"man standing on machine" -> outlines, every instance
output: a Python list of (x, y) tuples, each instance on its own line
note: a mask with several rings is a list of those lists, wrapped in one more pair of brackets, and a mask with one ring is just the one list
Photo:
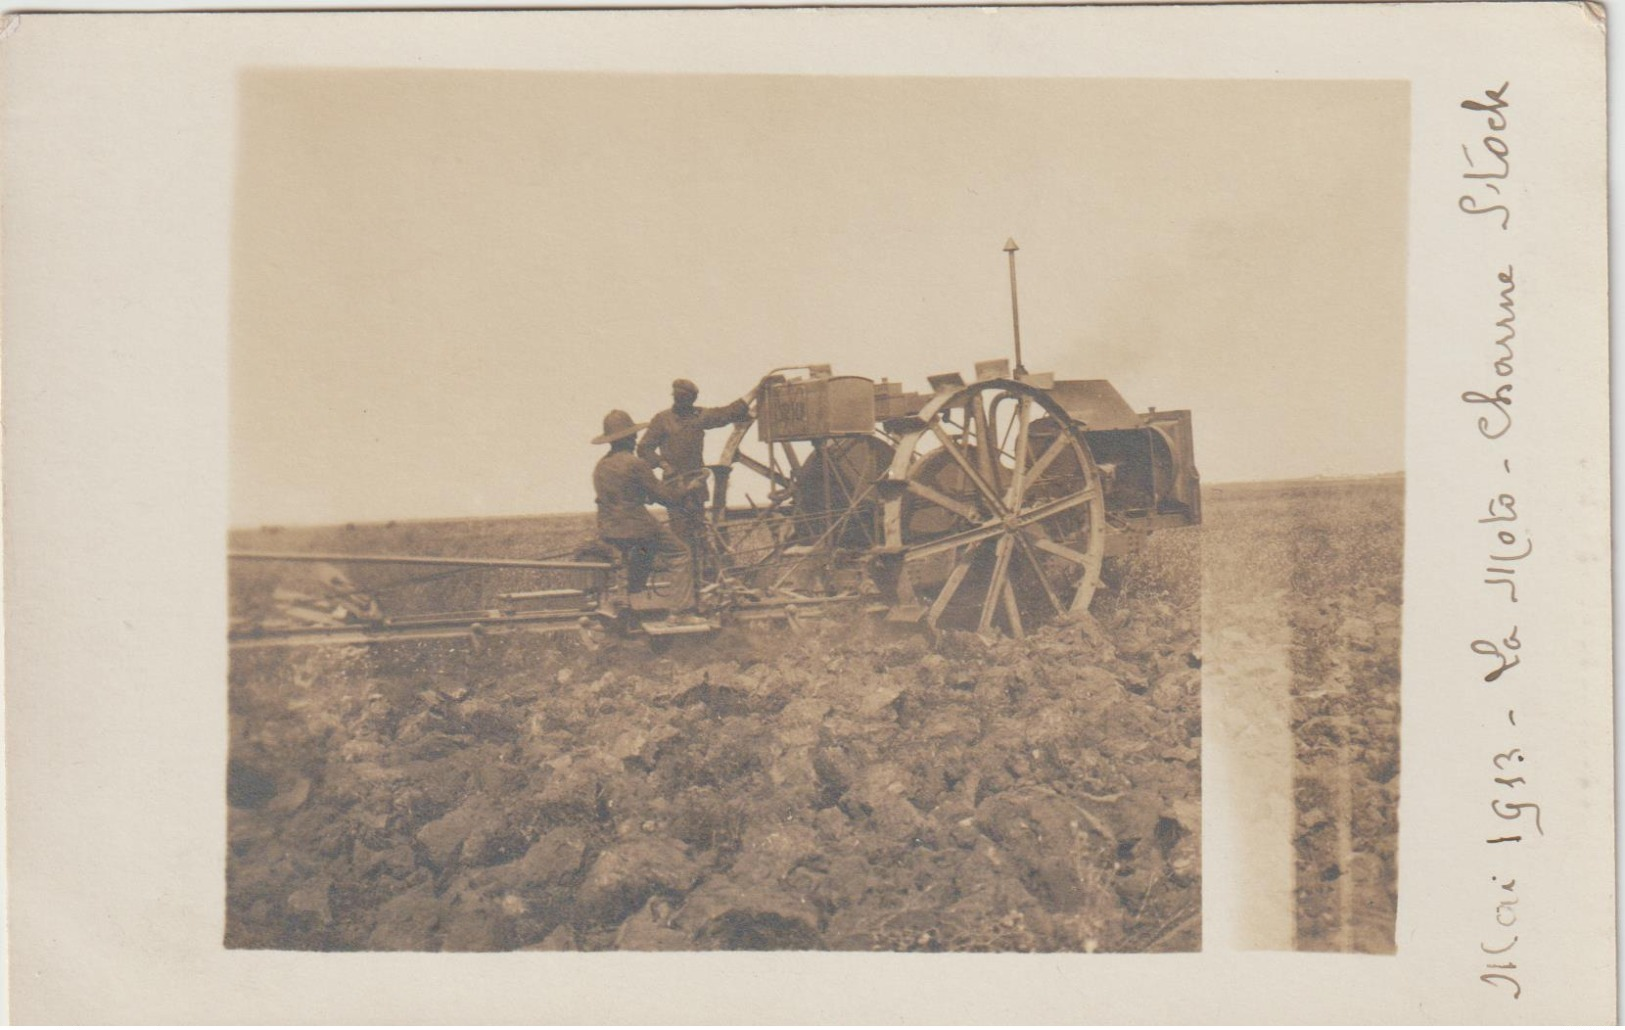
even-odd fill
[(637, 448), (637, 455), (662, 470), (665, 481), (672, 484), (696, 479), (701, 487), (688, 493), (685, 502), (668, 507), (668, 517), (673, 532), (690, 549), (697, 562), (704, 553), (704, 511), (708, 495), (701, 473), (704, 469), (704, 431), (749, 419), (749, 406), (743, 399), (724, 407), (702, 408), (696, 406), (700, 389), (688, 379), (676, 379), (672, 385), (673, 407), (654, 415)]

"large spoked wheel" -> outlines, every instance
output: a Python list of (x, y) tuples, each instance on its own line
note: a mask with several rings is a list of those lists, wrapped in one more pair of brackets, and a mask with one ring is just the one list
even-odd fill
[[(884, 436), (839, 436), (810, 441), (763, 442), (757, 432), (757, 396), (750, 393), (750, 418), (733, 426), (720, 454), (718, 468), (726, 468), (726, 501), (732, 512), (715, 506), (709, 518), (732, 571), (764, 585), (783, 584), (783, 570), (803, 562), (806, 552), (869, 551), (882, 544), (881, 505), (877, 485), (893, 464), (894, 448)], [(733, 504), (744, 499), (743, 509)]]
[(794, 483), (794, 504), (803, 537), (808, 543), (845, 550), (870, 550), (881, 546), (883, 535), (881, 525), (881, 505), (876, 486), (894, 460), (894, 448), (879, 436), (844, 436), (817, 441), (811, 456), (803, 463)]
[(1099, 584), (1105, 541), (1104, 490), (1083, 435), (1066, 413), (1047, 393), (1019, 381), (999, 379), (977, 383), (933, 399), (919, 414), (921, 426), (902, 435), (887, 477), (884, 519), (888, 549), (901, 557), (898, 590), (901, 602), (925, 605), (925, 620), (931, 627), (1023, 636), (1028, 629), (1063, 614), (1086, 610)]

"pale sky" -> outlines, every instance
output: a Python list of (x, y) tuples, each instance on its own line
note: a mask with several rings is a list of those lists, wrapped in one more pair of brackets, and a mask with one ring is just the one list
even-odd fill
[(261, 71), (244, 76), (233, 254), (231, 520), (242, 525), (591, 510), (592, 438), (611, 407), (644, 419), (668, 403), (671, 378), (696, 379), (703, 403), (726, 403), (775, 366), (812, 362), (925, 390), (925, 377), (1012, 352), (1005, 238), (1017, 239), (1025, 364), (1061, 378), (1109, 378), (1137, 410), (1191, 408), (1204, 482), (1392, 472), (1402, 468), (1408, 100), (1406, 83), (619, 75), (418, 71)]

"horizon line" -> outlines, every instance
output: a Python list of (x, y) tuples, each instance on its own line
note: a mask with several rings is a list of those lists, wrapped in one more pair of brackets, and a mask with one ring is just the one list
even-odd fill
[[(501, 513), (421, 516), (373, 517), (315, 522), (266, 522), (251, 524), (228, 525), (227, 533), (291, 529), (316, 529), (342, 527), (381, 526), (403, 523), (421, 524), (483, 520), (547, 517), (589, 517), (596, 514), (590, 510), (566, 511), (528, 511)], [(1207, 488), (1217, 488), (1310, 482), (1356, 481), (1379, 479), (1404, 478), (1405, 469), (1385, 472), (1302, 476), (1271, 479), (1217, 481), (1201, 484)]]

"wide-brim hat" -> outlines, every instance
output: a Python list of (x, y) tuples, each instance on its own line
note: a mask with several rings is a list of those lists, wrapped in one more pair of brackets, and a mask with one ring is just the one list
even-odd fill
[(590, 442), (595, 445), (611, 443), (635, 435), (646, 427), (647, 423), (635, 423), (629, 414), (620, 410), (613, 410), (604, 417), (603, 424), (603, 433)]

